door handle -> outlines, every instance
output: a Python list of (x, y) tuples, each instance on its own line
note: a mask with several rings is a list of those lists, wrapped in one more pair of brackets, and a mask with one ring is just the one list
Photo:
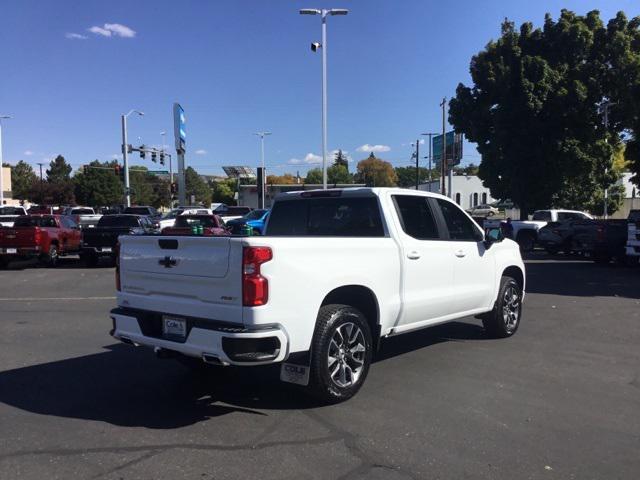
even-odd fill
[(420, 257), (420, 256), (419, 252), (415, 251), (410, 251), (412, 252), (407, 253), (407, 257), (410, 259), (419, 259)]
[(455, 255), (460, 258), (465, 257), (466, 254), (464, 250), (460, 249), (455, 252)]

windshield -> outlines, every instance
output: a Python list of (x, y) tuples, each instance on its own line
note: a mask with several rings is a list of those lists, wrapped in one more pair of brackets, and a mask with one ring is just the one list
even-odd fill
[(22, 207), (18, 207), (4, 206), (5, 207), (0, 207), (0, 215), (25, 215), (25, 211)]
[(242, 218), (245, 220), (256, 220), (261, 219), (263, 215), (267, 212), (267, 210), (261, 209), (259, 210), (255, 210), (247, 214)]
[(535, 221), (551, 221), (551, 212), (549, 211), (535, 211), (533, 215), (532, 220)]
[(139, 227), (139, 222), (137, 216), (127, 215), (110, 215), (101, 217), (97, 225), (99, 227)]
[(175, 225), (175, 227), (182, 228), (197, 226), (201, 226), (207, 228), (214, 227), (218, 227), (217, 223), (214, 216), (184, 216), (184, 215), (177, 218)]
[(94, 214), (94, 213), (93, 209), (87, 208), (75, 208), (77, 209), (72, 209), (71, 214), (75, 215), (90, 214)]
[(175, 209), (166, 213), (162, 218), (165, 219), (174, 219), (184, 211), (184, 209)]
[(155, 210), (153, 208), (149, 207), (129, 207), (125, 209), (124, 213), (130, 214), (141, 215), (153, 215), (155, 214)]

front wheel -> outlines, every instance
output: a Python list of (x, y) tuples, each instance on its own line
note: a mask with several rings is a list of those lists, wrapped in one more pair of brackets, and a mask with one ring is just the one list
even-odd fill
[(367, 320), (360, 311), (350, 306), (334, 304), (324, 306), (320, 309), (313, 338), (310, 374), (310, 389), (315, 396), (324, 402), (335, 403), (349, 399), (357, 393), (366, 379), (372, 358), (372, 340), (371, 331)]
[(497, 338), (504, 338), (512, 336), (517, 330), (520, 323), (522, 311), (522, 290), (516, 281), (512, 278), (504, 275), (501, 279), (499, 292), (493, 310), (482, 317), (483, 326), (489, 336)]
[(57, 246), (55, 244), (51, 244), (48, 253), (44, 255), (43, 260), (44, 264), (49, 267), (53, 267), (57, 266), (59, 257)]

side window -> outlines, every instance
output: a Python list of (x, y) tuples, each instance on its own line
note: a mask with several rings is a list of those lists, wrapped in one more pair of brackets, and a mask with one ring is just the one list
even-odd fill
[(485, 204), (487, 203), (487, 194), (488, 193), (484, 192), (482, 194), (482, 203)]
[(467, 241), (478, 241), (482, 240), (482, 235), (472, 220), (467, 217), (461, 209), (451, 202), (437, 198), (437, 202), (440, 208), (448, 230), (450, 240)]
[(404, 231), (408, 235), (419, 240), (440, 239), (435, 220), (428, 203), (428, 197), (413, 195), (393, 195), (393, 200)]

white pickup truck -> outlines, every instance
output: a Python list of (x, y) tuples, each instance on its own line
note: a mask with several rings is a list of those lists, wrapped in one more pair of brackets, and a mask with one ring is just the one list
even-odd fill
[(20, 216), (27, 216), (27, 211), (21, 206), (0, 206), (0, 227), (13, 227), (15, 220)]
[[(574, 220), (588, 220), (594, 218), (589, 214), (581, 211), (569, 210), (551, 209), (549, 210), (537, 210), (533, 212), (532, 220), (516, 221), (511, 221), (512, 231), (512, 238), (519, 244), (522, 251), (527, 252), (533, 250), (538, 239), (538, 231), (549, 223), (554, 222), (562, 222)], [(486, 229), (499, 228), (504, 220), (492, 220), (485, 220), (483, 227)]]
[(284, 381), (305, 385), (326, 402), (345, 400), (355, 394), (364, 382), (373, 356), (384, 337), (402, 334), (463, 317), (479, 315), (489, 336), (508, 337), (515, 333), (520, 322), (526, 275), (517, 243), (501, 237), (499, 228), (486, 233), (462, 210), (445, 196), (403, 189), (355, 188), (283, 193), (277, 197), (262, 236), (214, 237), (184, 236), (121, 236), (116, 278), (118, 307), (111, 311), (112, 336), (128, 344), (152, 347), (160, 357), (174, 357), (196, 368), (206, 364), (247, 366), (280, 363), (280, 377)]

